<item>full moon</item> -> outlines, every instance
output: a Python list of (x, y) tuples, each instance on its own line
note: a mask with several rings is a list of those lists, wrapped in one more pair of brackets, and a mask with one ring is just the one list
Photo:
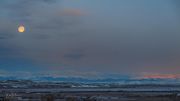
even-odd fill
[(18, 32), (23, 33), (25, 31), (25, 27), (21, 25), (21, 26), (18, 27)]

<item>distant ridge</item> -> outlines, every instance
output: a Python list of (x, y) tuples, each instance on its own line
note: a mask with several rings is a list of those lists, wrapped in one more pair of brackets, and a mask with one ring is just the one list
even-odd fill
[(82, 83), (111, 83), (126, 84), (180, 84), (180, 79), (156, 79), (152, 78), (148, 79), (149, 78), (143, 79), (131, 79), (123, 78), (125, 79), (121, 78), (120, 79), (116, 78), (110, 78), (96, 79), (92, 79), (77, 77), (38, 77), (28, 78), (12, 77), (0, 77), (1, 82), (3, 79), (3, 81), (8, 80), (29, 80), (41, 82), (67, 82)]

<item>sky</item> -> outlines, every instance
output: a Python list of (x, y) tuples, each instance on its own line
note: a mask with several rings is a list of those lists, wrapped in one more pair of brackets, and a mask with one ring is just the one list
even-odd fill
[[(109, 77), (113, 76), (118, 77), (125, 75), (129, 76), (140, 75), (144, 77), (176, 78), (180, 78), (180, 8), (180, 4), (179, 0), (0, 0), (0, 76), (29, 76), (38, 75), (58, 77), (68, 76), (75, 77)], [(25, 26), (25, 32), (20, 34), (17, 30), (20, 25)]]

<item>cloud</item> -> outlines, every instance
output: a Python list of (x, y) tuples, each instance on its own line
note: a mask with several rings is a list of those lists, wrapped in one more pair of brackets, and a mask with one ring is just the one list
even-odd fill
[(81, 53), (68, 53), (70, 54), (66, 54), (65, 53), (64, 58), (71, 59), (74, 61), (78, 60), (84, 57), (85, 56)]
[(79, 9), (71, 9), (73, 8), (69, 9), (70, 8), (66, 9), (65, 9), (61, 12), (60, 13), (61, 16), (84, 16), (88, 14)]
[(141, 77), (139, 78), (148, 79), (179, 79), (180, 78), (180, 74), (164, 74), (154, 73), (152, 74), (145, 74)]

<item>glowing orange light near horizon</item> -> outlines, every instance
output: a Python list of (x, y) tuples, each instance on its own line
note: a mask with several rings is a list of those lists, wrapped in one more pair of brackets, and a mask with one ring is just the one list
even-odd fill
[(25, 32), (25, 27), (22, 25), (21, 24), (18, 28), (18, 32), (22, 33)]

